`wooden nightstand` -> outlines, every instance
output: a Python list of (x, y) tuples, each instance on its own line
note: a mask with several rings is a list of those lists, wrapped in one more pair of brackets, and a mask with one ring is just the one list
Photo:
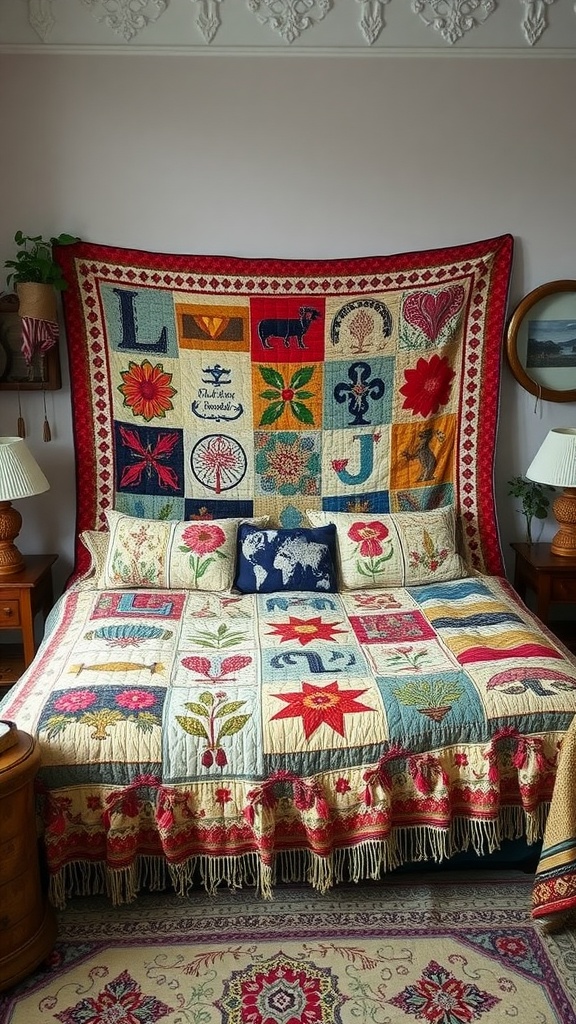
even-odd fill
[(553, 555), (550, 551), (550, 544), (544, 543), (529, 544), (525, 543), (512, 543), (512, 547), (516, 554), (514, 578), (514, 587), (521, 598), (525, 601), (527, 589), (531, 589), (536, 595), (535, 613), (562, 641), (571, 651), (576, 652), (576, 621), (550, 619), (551, 604), (576, 604), (576, 559)]
[(31, 972), (52, 950), (56, 937), (56, 922), (54, 914), (42, 890), (36, 830), (34, 791), (34, 780), (40, 764), (40, 750), (32, 736), (18, 730), (18, 743), (0, 754), (0, 991), (12, 986)]
[(0, 631), (20, 631), (21, 643), (0, 643), (0, 697), (15, 682), (32, 661), (36, 650), (34, 631), (34, 621), (38, 611), (43, 613), (44, 621), (53, 604), (53, 592), (51, 568), (58, 555), (26, 555), (24, 570), (12, 576), (0, 578)]

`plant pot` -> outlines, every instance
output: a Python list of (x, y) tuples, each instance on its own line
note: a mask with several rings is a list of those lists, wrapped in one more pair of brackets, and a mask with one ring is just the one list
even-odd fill
[(58, 322), (56, 294), (54, 287), (50, 284), (37, 282), (21, 282), (16, 285), (16, 290), (19, 300), (19, 315), (23, 318), (29, 317), (34, 319), (48, 321), (54, 323)]

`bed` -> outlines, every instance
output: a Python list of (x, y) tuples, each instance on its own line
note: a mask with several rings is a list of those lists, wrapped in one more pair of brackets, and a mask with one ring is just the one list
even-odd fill
[(133, 899), (142, 888), (251, 885), (268, 897), (279, 879), (305, 879), (322, 891), (342, 879), (375, 878), (407, 862), (445, 859), (464, 849), (486, 854), (515, 836), (534, 844), (542, 836), (554, 787), (559, 747), (576, 709), (576, 662), (534, 617), (505, 580), (492, 490), (503, 330), (512, 253), (510, 235), (464, 245), (385, 257), (300, 261), (166, 255), (79, 242), (56, 253), (69, 285), (64, 304), (77, 461), (77, 541), (73, 574), (53, 611), (36, 661), (0, 705), (0, 713), (37, 737), (43, 758), (36, 790), (52, 902), (61, 908), (72, 893), (107, 892), (116, 903)]

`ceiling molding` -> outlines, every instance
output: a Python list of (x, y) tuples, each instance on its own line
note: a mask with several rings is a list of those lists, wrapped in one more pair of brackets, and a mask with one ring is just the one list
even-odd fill
[(233, 54), (252, 56), (259, 54), (354, 55), (368, 54), (414, 56), (426, 55), (509, 56), (523, 55), (571, 57), (576, 54), (576, 0), (15, 0), (0, 2), (0, 53), (90, 53)]
[(291, 50), (269, 47), (207, 47), (169, 45), (165, 46), (128, 46), (46, 45), (42, 46), (8, 45), (0, 43), (0, 54), (58, 56), (68, 55), (91, 56), (143, 56), (169, 57), (190, 56), (207, 58), (211, 56), (243, 58), (273, 57), (278, 58), (328, 58), (381, 59), (386, 58), (458, 60), (467, 59), (541, 59), (572, 60), (576, 58), (576, 48), (553, 49), (539, 48), (538, 52), (508, 48), (495, 49), (461, 48), (456, 51), (443, 51), (437, 48), (381, 47), (374, 49), (316, 47), (296, 48)]

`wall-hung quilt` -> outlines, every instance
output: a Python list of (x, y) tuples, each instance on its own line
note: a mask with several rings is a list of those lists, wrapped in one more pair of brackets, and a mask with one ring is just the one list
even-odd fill
[(207, 886), (252, 882), (269, 894), (276, 879), (304, 877), (323, 889), (343, 877), (372, 877), (407, 860), (449, 856), (460, 849), (491, 850), (507, 836), (541, 836), (553, 788), (559, 743), (576, 709), (576, 665), (519, 601), (504, 580), (492, 489), (502, 338), (513, 242), (508, 235), (466, 245), (398, 256), (314, 261), (164, 255), (78, 242), (57, 254), (70, 286), (64, 298), (77, 456), (77, 546), (75, 571), (35, 662), (2, 704), (2, 713), (38, 736), (42, 752), (39, 798), (53, 901), (61, 906), (76, 886), (92, 892), (104, 886), (116, 900), (131, 898), (142, 885), (171, 883), (185, 893), (199, 875)]

